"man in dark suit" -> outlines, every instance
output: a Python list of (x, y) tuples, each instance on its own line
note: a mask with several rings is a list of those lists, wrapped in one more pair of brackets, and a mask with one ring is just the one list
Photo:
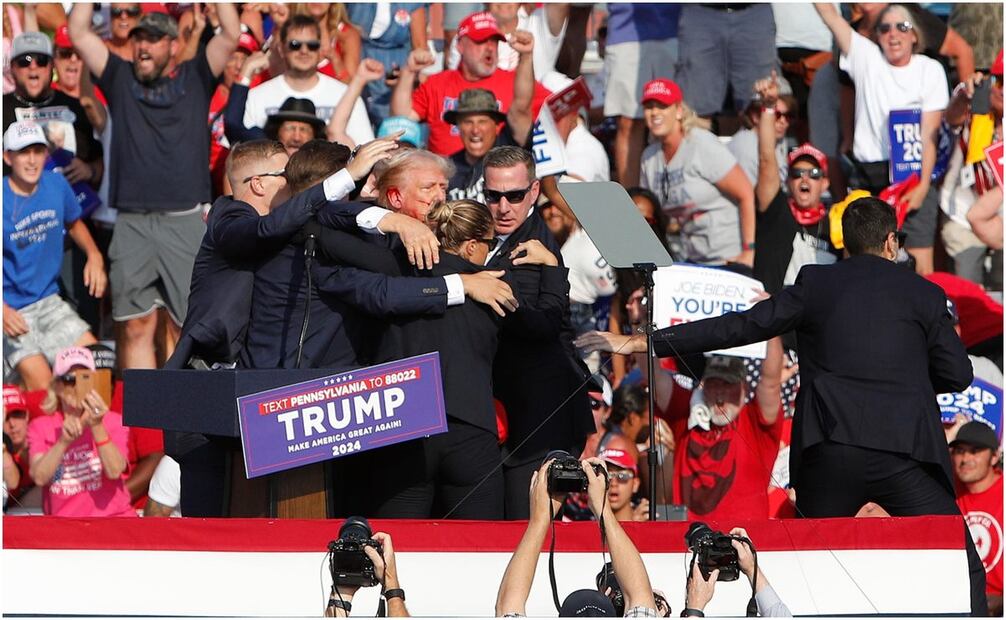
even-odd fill
[[(662, 329), (655, 333), (655, 354), (666, 356), (713, 350), (757, 342), (796, 330), (800, 360), (801, 385), (792, 432), (790, 469), (796, 492), (798, 513), (807, 517), (850, 517), (868, 502), (875, 502), (893, 516), (958, 515), (947, 447), (935, 394), (961, 391), (971, 384), (972, 368), (964, 347), (955, 332), (942, 289), (895, 263), (899, 248), (896, 218), (892, 207), (872, 197), (854, 201), (842, 216), (843, 237), (850, 257), (833, 265), (804, 266), (795, 284), (747, 311)], [(577, 346), (626, 351), (646, 351), (645, 338), (591, 332), (578, 339)], [(985, 616), (984, 571), (970, 535), (965, 528), (972, 594), (972, 614)]]
[[(529, 510), (527, 482), (550, 450), (561, 449), (580, 455), (587, 436), (596, 431), (585, 387), (589, 374), (573, 350), (568, 300), (541, 294), (546, 270), (566, 270), (561, 261), (560, 248), (541, 216), (532, 208), (540, 193), (533, 158), (528, 151), (517, 147), (503, 146), (491, 149), (484, 158), (485, 198), (494, 216), (496, 233), (503, 241), (488, 258), (486, 265), (492, 269), (509, 269), (521, 303), (513, 319), (505, 320), (494, 365), (494, 393), (506, 410), (509, 433), (504, 452), (505, 507), (507, 519), (527, 519)], [(521, 329), (518, 314), (536, 312), (552, 324), (552, 335), (548, 339)], [(557, 266), (523, 264), (530, 240), (536, 240), (560, 260)], [(508, 330), (507, 321), (514, 323)]]

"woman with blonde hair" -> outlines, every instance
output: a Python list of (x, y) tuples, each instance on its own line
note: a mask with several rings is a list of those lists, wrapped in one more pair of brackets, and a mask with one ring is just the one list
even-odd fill
[(128, 429), (122, 425), (122, 415), (111, 411), (92, 385), (91, 378), (95, 365), (92, 353), (84, 347), (70, 347), (57, 354), (54, 364), (54, 378), (48, 395), (42, 406), (50, 415), (36, 417), (29, 423), (28, 432), (30, 475), (36, 485), (43, 488), (43, 512), (47, 515), (74, 517), (119, 516), (136, 516), (122, 475), (127, 468)]
[(644, 150), (641, 160), (641, 186), (654, 192), (660, 198), (662, 210), (669, 216), (671, 233), (680, 232), (683, 249), (678, 259), (701, 264), (741, 263), (750, 267), (754, 263), (755, 203), (752, 185), (732, 154), (709, 130), (709, 122), (699, 117), (684, 101), (680, 88), (671, 80), (659, 78), (645, 84), (642, 100), (645, 122), (655, 141)]

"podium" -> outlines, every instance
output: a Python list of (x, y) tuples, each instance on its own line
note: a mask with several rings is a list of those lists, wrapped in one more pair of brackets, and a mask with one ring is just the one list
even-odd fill
[[(204, 371), (192, 370), (152, 370), (132, 369), (124, 371), (124, 421), (125, 425), (201, 434), (224, 438), (240, 438), (240, 430), (236, 399), (241, 396), (334, 374), (342, 370), (328, 368), (295, 370), (277, 369), (251, 369)], [(251, 480), (246, 479), (242, 454), (238, 450), (233, 456), (229, 488), (230, 501), (226, 509), (230, 516), (292, 518), (331, 518), (325, 463), (318, 463)]]

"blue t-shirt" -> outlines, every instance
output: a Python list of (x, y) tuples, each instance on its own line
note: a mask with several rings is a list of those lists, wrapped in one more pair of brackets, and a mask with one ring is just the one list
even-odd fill
[(654, 4), (644, 3), (609, 3), (608, 30), (606, 44), (610, 46), (620, 43), (670, 39), (677, 37), (678, 26), (681, 4), (658, 3)]
[(8, 175), (3, 178), (3, 301), (17, 310), (58, 292), (58, 279), (62, 263), (64, 234), (67, 228), (81, 216), (81, 209), (70, 186), (61, 173), (43, 171), (35, 192), (30, 196), (16, 195), (11, 188)]

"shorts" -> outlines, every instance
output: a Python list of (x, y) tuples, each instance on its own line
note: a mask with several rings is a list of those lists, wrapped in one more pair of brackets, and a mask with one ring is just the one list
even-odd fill
[(916, 248), (933, 248), (936, 236), (936, 227), (939, 210), (939, 197), (938, 190), (934, 187), (930, 187), (929, 191), (923, 201), (922, 205), (916, 210), (908, 213), (907, 217), (902, 227), (902, 231), (906, 233), (905, 247), (909, 249)]
[(28, 325), (29, 330), (26, 334), (13, 338), (4, 335), (4, 353), (5, 365), (13, 369), (23, 360), (33, 355), (44, 355), (51, 365), (57, 353), (63, 349), (74, 345), (89, 329), (88, 325), (78, 316), (72, 307), (57, 294), (53, 294), (18, 310)]
[(181, 212), (163, 212), (145, 213), (119, 212), (109, 251), (110, 267), (109, 277), (112, 295), (112, 313), (114, 321), (123, 321), (148, 315), (158, 307), (165, 307), (176, 324), (181, 325), (186, 315), (191, 278), (195, 258), (205, 231), (201, 206)]
[(678, 39), (666, 39), (637, 42), (626, 42), (608, 46), (605, 53), (605, 60), (608, 78), (605, 95), (604, 112), (605, 117), (620, 116), (637, 119), (643, 118), (641, 99), (644, 85), (650, 80), (661, 77), (673, 80), (678, 56)]

